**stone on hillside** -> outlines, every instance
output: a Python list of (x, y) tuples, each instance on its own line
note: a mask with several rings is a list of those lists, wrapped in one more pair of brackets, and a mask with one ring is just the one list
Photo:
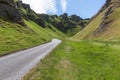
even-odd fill
[(14, 4), (14, 0), (5, 0), (4, 2), (6, 1), (8, 4), (1, 2), (0, 0), (0, 17), (3, 18), (7, 18), (8, 20), (12, 20), (14, 22), (18, 23), (23, 24), (23, 23), (20, 12), (19, 11), (15, 6), (9, 5), (10, 4)]

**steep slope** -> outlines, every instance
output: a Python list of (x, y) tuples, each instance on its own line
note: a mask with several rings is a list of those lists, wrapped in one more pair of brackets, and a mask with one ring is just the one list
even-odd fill
[(1, 19), (0, 20), (0, 55), (4, 55), (17, 50), (23, 49), (34, 46), (47, 42), (54, 38), (60, 38), (65, 37), (65, 34), (64, 34), (56, 29), (55, 28), (56, 32), (54, 32), (51, 30), (47, 28), (48, 29), (45, 29), (36, 24), (35, 22), (31, 21), (25, 21), (25, 23), (30, 27), (28, 28), (27, 28), (16, 23), (7, 22)]
[(87, 26), (81, 31), (74, 36), (73, 38), (80, 39), (95, 39), (102, 40), (100, 39), (105, 40), (119, 40), (120, 38), (120, 0), (107, 0), (105, 4), (100, 10), (91, 20)]
[(16, 3), (18, 8), (19, 8), (21, 15), (25, 20), (29, 21), (31, 20), (39, 25), (44, 28), (48, 28), (52, 30), (53, 30), (53, 27), (57, 29), (66, 34), (69, 33), (69, 35), (72, 35), (76, 33), (82, 29), (84, 28), (87, 23), (89, 19), (85, 20), (76, 15), (67, 16), (69, 15), (66, 13), (63, 14), (59, 16), (55, 15), (42, 14), (38, 14), (36, 13), (31, 9), (29, 4), (22, 3), (22, 1), (18, 0)]
[[(24, 15), (22, 11), (23, 10), (27, 14), (26, 10), (23, 9), (25, 8), (21, 8), (17, 7), (18, 5), (16, 4), (17, 0), (16, 1), (16, 2), (13, 0), (0, 0), (0, 56), (3, 55), (8, 54), (8, 53), (22, 49), (23, 49), (34, 46), (47, 42), (54, 38), (60, 38), (65, 37), (65, 34), (56, 29), (52, 28), (54, 29), (52, 30), (48, 28), (43, 28), (39, 25), (33, 21), (29, 19), (28, 21), (25, 17), (23, 17)], [(25, 3), (24, 6), (29, 7)], [(36, 16), (36, 15), (37, 14), (33, 15)]]
[(30, 17), (32, 18), (28, 17), (27, 20), (31, 20), (35, 22), (39, 25), (44, 28), (48, 28), (52, 29), (52, 26), (62, 32), (69, 35), (73, 35), (84, 28), (87, 23), (88, 23), (89, 19), (83, 19), (76, 15), (67, 16), (69, 15), (66, 13), (63, 14), (59, 16), (55, 15), (41, 14), (37, 14), (37, 16), (36, 14), (37, 18)]
[(69, 36), (74, 34), (83, 29), (89, 20), (89, 19), (84, 20), (78, 16), (74, 15), (69, 16), (65, 13), (59, 16), (56, 15), (40, 14), (35, 13), (30, 7), (30, 5), (28, 4), (23, 3), (21, 0), (0, 0), (0, 56), (3, 55), (8, 54), (8, 53), (22, 49), (23, 49), (34, 46), (47, 42), (54, 38), (57, 38), (62, 39), (69, 35)]

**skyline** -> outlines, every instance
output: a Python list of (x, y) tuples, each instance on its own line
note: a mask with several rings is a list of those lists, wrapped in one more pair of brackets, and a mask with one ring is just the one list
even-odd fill
[(75, 1), (71, 0), (43, 0), (45, 1), (41, 0), (35, 0), (37, 1), (29, 0), (21, 0), (25, 3), (30, 4), (31, 8), (37, 13), (53, 14), (55, 14), (60, 15), (64, 13), (68, 13), (68, 15), (74, 15), (74, 14), (79, 16), (83, 18), (90, 18), (98, 12), (101, 7), (102, 7), (106, 0), (102, 0), (91, 2), (91, 0), (79, 0), (77, 1), (73, 0)]

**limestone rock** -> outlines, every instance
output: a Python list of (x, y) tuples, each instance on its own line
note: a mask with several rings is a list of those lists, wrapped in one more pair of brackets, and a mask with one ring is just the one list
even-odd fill
[(0, 0), (0, 17), (2, 18), (6, 18), (8, 20), (12, 20), (14, 22), (18, 23), (23, 24), (22, 18), (20, 13), (18, 9), (17, 9), (15, 4), (14, 1), (15, 0)]

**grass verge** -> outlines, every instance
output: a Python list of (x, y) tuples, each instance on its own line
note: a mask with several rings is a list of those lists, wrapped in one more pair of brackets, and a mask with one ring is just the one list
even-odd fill
[[(53, 31), (49, 29), (43, 28), (35, 23), (36, 22), (29, 21), (25, 21), (28, 27), (28, 28), (25, 27), (15, 23), (7, 22), (1, 19), (0, 20), (0, 56), (6, 55), (16, 51), (28, 48), (42, 44), (47, 42), (54, 38), (61, 38), (66, 35), (61, 32), (59, 32), (56, 30), (56, 32), (53, 32)], [(60, 34), (63, 36), (59, 36), (59, 34)], [(56, 33), (60, 33), (58, 34)]]
[(101, 45), (93, 43), (94, 42), (82, 41), (78, 42), (70, 41), (65, 41), (59, 46), (49, 55), (43, 60), (32, 70), (25, 76), (23, 80), (119, 80), (120, 78), (120, 58), (120, 50), (116, 48), (113, 48), (107, 45), (102, 43)]

